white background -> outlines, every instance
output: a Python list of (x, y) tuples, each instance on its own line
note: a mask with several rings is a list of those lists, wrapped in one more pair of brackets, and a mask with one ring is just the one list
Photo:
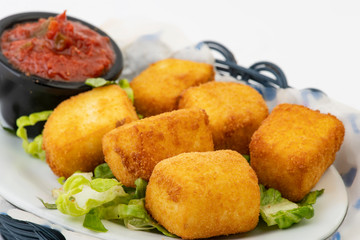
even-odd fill
[(311, 87), (320, 89), (333, 99), (360, 110), (359, 76), (360, 52), (360, 1), (323, 1), (249, 0), (245, 1), (225, 0), (218, 1), (210, 0), (185, 0), (177, 1), (153, 0), (149, 1), (131, 0), (118, 0), (78, 1), (72, 0), (50, 1), (27, 1), (23, 0), (9, 1), (1, 0), (0, 13), (0, 18), (16, 13), (28, 11), (42, 11), (61, 12), (66, 9), (69, 15), (88, 21), (96, 26), (100, 26), (110, 19), (118, 19), (124, 21), (131, 21), (131, 19), (149, 19), (156, 22), (172, 24), (182, 30), (189, 39), (195, 43), (204, 40), (212, 40), (220, 42), (229, 48), (234, 54), (239, 64), (247, 67), (258, 61), (267, 60), (279, 65), (285, 73), (290, 86), (300, 89)]

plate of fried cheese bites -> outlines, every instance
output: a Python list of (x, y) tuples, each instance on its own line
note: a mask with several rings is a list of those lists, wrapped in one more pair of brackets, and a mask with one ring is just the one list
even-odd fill
[(1, 162), (0, 178), (2, 195), (15, 205), (68, 229), (102, 239), (204, 239), (325, 239), (335, 232), (346, 215), (348, 200), (344, 184), (337, 170), (332, 166), (343, 143), (345, 131), (344, 124), (336, 116), (293, 103), (281, 103), (270, 109), (263, 96), (251, 86), (238, 81), (221, 81), (212, 65), (186, 60), (167, 58), (151, 64), (128, 83), (120, 80), (121, 84), (100, 79), (90, 79), (94, 86), (91, 90), (74, 96), (60, 103), (49, 115), (44, 126), (40, 151), (44, 152), (45, 162), (34, 158), (21, 151), (21, 140), (3, 131), (0, 136)]

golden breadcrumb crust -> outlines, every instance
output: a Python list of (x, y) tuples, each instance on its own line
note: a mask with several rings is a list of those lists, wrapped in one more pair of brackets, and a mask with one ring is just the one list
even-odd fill
[(43, 148), (46, 153), (46, 160), (53, 172), (58, 176), (68, 177), (76, 171), (82, 171), (86, 172), (91, 171), (98, 165), (103, 162), (103, 157), (101, 143), (102, 136), (112, 129), (118, 126), (138, 119), (137, 115), (133, 106), (126, 93), (117, 85), (111, 85), (106, 87), (96, 88), (69, 98), (58, 105), (50, 116), (45, 125), (43, 133)]
[(131, 81), (130, 85), (134, 92), (134, 104), (137, 111), (139, 113), (146, 117), (156, 115), (165, 112), (171, 111), (176, 109), (176, 101), (181, 92), (189, 87), (199, 85), (199, 84), (214, 80), (214, 70), (212, 65), (184, 60), (176, 59), (166, 59), (157, 62), (151, 65)]
[(137, 178), (141, 178), (148, 180), (156, 164), (166, 158), (171, 157), (184, 152), (199, 151), (209, 151), (213, 150), (213, 143), (211, 133), (208, 124), (208, 118), (204, 110), (198, 109), (187, 109), (185, 110), (178, 110), (142, 119), (122, 126), (111, 131), (104, 136), (103, 141), (103, 151), (105, 159), (116, 178), (126, 186), (135, 186), (134, 183)]
[(196, 87), (192, 87), (184, 91), (179, 100), (178, 107), (181, 108), (198, 107), (204, 109), (208, 115), (211, 129), (213, 134), (214, 146), (216, 150), (223, 149), (231, 149), (239, 152), (242, 154), (249, 154), (249, 144), (253, 133), (259, 127), (261, 123), (268, 115), (268, 109), (266, 103), (261, 95), (256, 90), (249, 86), (240, 83), (230, 82), (209, 82)]
[(340, 148), (343, 141), (345, 130), (341, 121), (331, 114), (323, 114), (303, 106), (291, 104), (282, 104), (275, 107), (273, 111), (254, 134), (250, 144), (250, 153), (251, 165), (256, 172), (260, 182), (266, 186), (274, 188), (280, 191), (284, 197), (296, 202), (302, 199), (316, 184), (325, 171), (334, 162), (336, 153)]
[(260, 193), (256, 174), (241, 154), (231, 150), (220, 150), (211, 152), (195, 153), (184, 153), (162, 161), (155, 168), (150, 178), (146, 193), (146, 207), (153, 217), (170, 232), (179, 236), (184, 239), (190, 239), (205, 238), (222, 235), (226, 235), (250, 231), (256, 227), (259, 219), (260, 203)]

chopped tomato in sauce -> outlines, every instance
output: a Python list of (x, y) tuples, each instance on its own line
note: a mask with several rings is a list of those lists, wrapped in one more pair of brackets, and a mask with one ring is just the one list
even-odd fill
[(65, 81), (84, 81), (88, 78), (101, 76), (107, 72), (115, 62), (115, 55), (108, 37), (103, 36), (81, 23), (67, 20), (66, 11), (59, 15), (45, 19), (40, 19), (36, 22), (30, 22), (18, 24), (11, 29), (4, 31), (1, 37), (1, 50), (3, 54), (13, 66), (28, 75), (35, 75), (49, 79)]

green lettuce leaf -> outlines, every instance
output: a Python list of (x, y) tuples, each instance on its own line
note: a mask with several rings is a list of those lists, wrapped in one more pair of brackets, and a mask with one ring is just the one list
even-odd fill
[(93, 173), (75, 173), (66, 180), (61, 188), (53, 191), (53, 195), (57, 197), (55, 204), (48, 204), (43, 202), (44, 206), (53, 209), (54, 205), (61, 212), (75, 217), (85, 215), (83, 226), (94, 231), (101, 232), (108, 231), (102, 222), (103, 219), (110, 220), (119, 220), (123, 221), (125, 226), (134, 230), (149, 230), (156, 229), (167, 236), (174, 236), (161, 226), (148, 214), (144, 204), (147, 182), (140, 178), (135, 181), (136, 189), (123, 187), (115, 178), (100, 178), (100, 176), (111, 177), (109, 171), (107, 164), (102, 164), (96, 171), (97, 178), (93, 178)]
[(147, 181), (144, 180), (140, 178), (139, 177), (136, 181), (135, 179), (136, 190), (135, 188), (134, 198), (140, 199), (145, 197), (147, 185)]
[(115, 178), (115, 177), (112, 172), (110, 168), (107, 163), (105, 163), (98, 165), (94, 170), (94, 178)]
[(260, 214), (262, 218), (267, 224), (269, 226), (277, 225), (280, 229), (288, 228), (294, 224), (300, 222), (303, 218), (309, 219), (314, 216), (314, 209), (312, 205), (316, 202), (316, 198), (322, 194), (324, 190), (318, 190), (310, 193), (299, 203), (295, 203), (288, 200), (282, 197), (280, 192), (272, 188), (267, 189), (262, 185), (260, 184), (261, 201), (260, 204)]
[(14, 129), (7, 127), (3, 126), (0, 122), (0, 125), (3, 129), (4, 130), (11, 134), (12, 134), (16, 135), (16, 131)]
[(308, 204), (312, 205), (316, 203), (316, 199), (323, 194), (324, 190), (325, 189), (320, 189), (322, 190), (319, 190), (311, 192), (304, 197), (299, 204), (300, 205), (310, 205)]
[(134, 102), (134, 94), (132, 88), (131, 88), (128, 80), (126, 79), (121, 79), (113, 81), (111, 80), (107, 80), (103, 78), (88, 78), (85, 82), (86, 85), (93, 87), (93, 88), (98, 87), (106, 86), (112, 84), (118, 84), (127, 94), (127, 95), (132, 102)]
[(42, 203), (44, 206), (45, 207), (48, 209), (57, 209), (57, 208), (56, 204), (48, 203), (43, 201), (43, 199), (39, 198), (38, 198)]
[(134, 101), (134, 94), (132, 88), (131, 88), (129, 83), (127, 79), (120, 79), (118, 83), (118, 84), (127, 94), (129, 98), (133, 103)]
[(45, 158), (45, 152), (42, 148), (42, 134), (39, 135), (34, 138), (32, 142), (30, 142), (27, 135), (27, 131), (25, 127), (34, 125), (38, 122), (42, 121), (46, 121), (52, 112), (50, 109), (49, 111), (45, 111), (33, 113), (28, 116), (22, 116), (17, 119), (16, 124), (18, 128), (16, 132), (16, 135), (22, 139), (22, 147), (24, 148), (25, 152), (37, 158), (44, 160)]
[(102, 205), (103, 204), (111, 201), (120, 196), (125, 196), (127, 195), (118, 181), (114, 179), (97, 179), (91, 180), (92, 173), (75, 173), (66, 180), (62, 188), (62, 190), (58, 195), (58, 197), (55, 202), (59, 211), (65, 214), (73, 216), (81, 216), (91, 211), (92, 209)]
[(127, 203), (120, 203), (116, 200), (111, 203), (105, 204), (94, 209), (90, 212), (86, 214), (83, 225), (85, 227), (95, 231), (101, 231), (99, 232), (107, 231), (101, 222), (101, 219), (112, 220), (123, 220), (125, 226), (130, 229), (135, 230), (149, 230), (156, 229), (165, 235), (172, 237), (177, 237), (170, 233), (164, 228), (154, 220), (151, 217), (147, 212), (145, 206), (145, 199), (144, 199), (147, 183), (144, 179), (137, 179), (135, 182), (136, 188), (130, 199)]
[(98, 209), (96, 208), (94, 209), (93, 209), (88, 213), (86, 214), (83, 222), (83, 226), (94, 231), (101, 232), (106, 232), (108, 231), (105, 227), (102, 222), (99, 214), (98, 213)]
[(87, 80), (86, 78), (85, 84), (94, 88), (98, 87), (107, 86), (105, 85), (115, 84), (115, 81), (105, 80), (107, 79), (101, 78), (88, 78)]
[(250, 155), (243, 154), (242, 156), (246, 159), (249, 164), (250, 164)]

